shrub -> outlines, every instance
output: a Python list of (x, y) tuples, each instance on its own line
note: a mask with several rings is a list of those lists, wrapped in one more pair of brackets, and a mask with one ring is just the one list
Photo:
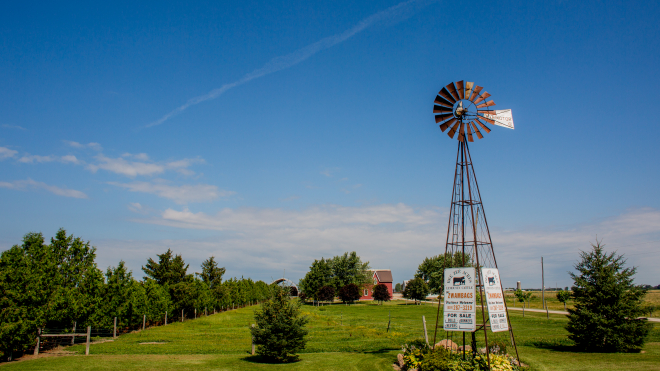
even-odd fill
[(624, 268), (625, 261), (622, 256), (617, 256), (613, 253), (606, 254), (598, 241), (591, 252), (581, 252), (581, 261), (574, 266), (578, 274), (571, 273), (574, 283), (572, 293), (575, 309), (568, 309), (569, 321), (566, 328), (570, 333), (569, 338), (574, 341), (577, 347), (587, 351), (597, 351), (610, 352), (629, 351), (641, 349), (650, 330), (651, 326), (646, 319), (637, 319), (642, 313), (642, 299), (647, 291), (633, 284), (633, 278), (636, 268)]
[(309, 320), (300, 314), (300, 303), (290, 300), (288, 289), (281, 288), (276, 290), (272, 299), (262, 304), (261, 309), (255, 311), (255, 317), (256, 327), (251, 328), (251, 332), (257, 347), (257, 353), (267, 361), (282, 362), (292, 362), (300, 359), (296, 353), (305, 348), (307, 331), (303, 328)]
[(339, 290), (339, 296), (343, 302), (348, 303), (352, 303), (360, 299), (361, 295), (360, 294), (360, 289), (358, 285), (352, 283), (344, 286)]

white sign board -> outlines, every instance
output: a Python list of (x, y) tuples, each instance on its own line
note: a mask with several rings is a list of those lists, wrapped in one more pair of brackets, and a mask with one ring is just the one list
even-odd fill
[(490, 113), (484, 113), (484, 117), (494, 120), (494, 124), (500, 126), (512, 129), (514, 129), (514, 124), (511, 109), (504, 110), (498, 110), (490, 111)]
[(475, 279), (475, 268), (450, 268), (444, 270), (444, 300), (443, 327), (445, 331), (463, 331), (472, 332), (476, 330)]
[(506, 309), (498, 269), (492, 268), (481, 268), (484, 291), (485, 291), (490, 323), (491, 331), (494, 332), (509, 331)]

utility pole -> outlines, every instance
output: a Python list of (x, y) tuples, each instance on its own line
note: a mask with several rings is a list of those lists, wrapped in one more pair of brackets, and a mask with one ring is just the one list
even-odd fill
[(541, 257), (542, 273), (542, 301), (543, 309), (546, 309), (546, 305), (544, 293), (545, 289), (544, 282), (544, 270), (543, 257)]

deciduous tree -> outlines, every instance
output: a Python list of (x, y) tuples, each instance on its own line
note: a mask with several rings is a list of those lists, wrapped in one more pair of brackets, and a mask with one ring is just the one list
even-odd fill
[(403, 292), (403, 296), (406, 298), (415, 300), (416, 305), (417, 302), (423, 300), (428, 296), (430, 291), (426, 283), (423, 279), (418, 277), (413, 279), (408, 282)]
[(383, 301), (389, 301), (392, 297), (386, 285), (381, 283), (376, 285), (373, 288), (373, 298), (378, 301), (382, 304)]
[(340, 289), (338, 295), (343, 302), (350, 304), (360, 299), (361, 295), (359, 286), (355, 284), (351, 283), (344, 286)]
[(453, 256), (449, 253), (446, 257), (444, 254), (425, 258), (418, 268), (415, 276), (423, 279), (427, 284), (431, 292), (437, 294), (442, 293), (444, 288), (443, 284), (444, 268), (463, 267), (471, 267), (471, 257), (467, 254), (463, 255), (462, 252), (455, 252)]

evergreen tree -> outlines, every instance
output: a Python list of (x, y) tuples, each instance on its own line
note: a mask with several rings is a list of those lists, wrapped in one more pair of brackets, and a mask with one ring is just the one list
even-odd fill
[(163, 254), (158, 254), (159, 262), (157, 263), (151, 258), (149, 258), (147, 264), (141, 268), (148, 277), (155, 280), (160, 285), (164, 285), (166, 284), (171, 286), (180, 283), (186, 278), (186, 274), (188, 267), (180, 255), (173, 256), (173, 252), (169, 249)]
[(373, 298), (378, 301), (382, 304), (383, 301), (389, 301), (392, 297), (386, 285), (381, 283), (376, 285), (373, 288)]
[(570, 333), (569, 338), (575, 342), (576, 346), (586, 351), (601, 351), (608, 352), (629, 351), (641, 349), (650, 330), (651, 326), (646, 319), (638, 319), (642, 314), (642, 299), (647, 291), (632, 284), (636, 268), (625, 268), (625, 259), (614, 252), (607, 254), (598, 240), (590, 252), (581, 252), (581, 261), (574, 266), (578, 274), (570, 273), (573, 280), (572, 297), (574, 301), (574, 309), (568, 309), (569, 315), (567, 329)]
[(95, 256), (95, 248), (73, 236), (67, 236), (65, 230), (60, 229), (49, 245), (45, 244), (42, 233), (29, 233), (24, 236), (22, 245), (15, 245), (0, 256), (0, 351), (8, 357), (14, 351), (23, 351), (33, 345), (37, 327), (70, 328), (76, 320), (80, 325), (91, 324), (91, 315), (99, 310), (103, 280), (102, 274), (94, 262)]
[(415, 300), (416, 305), (418, 300), (420, 301), (425, 299), (429, 294), (430, 291), (426, 283), (423, 279), (418, 277), (413, 279), (409, 281), (405, 288), (402, 295), (406, 298)]
[(308, 319), (300, 314), (300, 302), (290, 300), (287, 288), (277, 287), (274, 290), (274, 298), (262, 304), (261, 309), (255, 310), (255, 317), (256, 327), (251, 328), (251, 333), (257, 348), (257, 353), (268, 361), (283, 362), (291, 362), (300, 359), (296, 353), (305, 348), (306, 342), (305, 337), (308, 331), (303, 327), (308, 323)]
[(204, 283), (205, 283), (212, 289), (215, 284), (220, 284), (222, 281), (222, 277), (226, 271), (224, 267), (219, 267), (213, 256), (203, 262), (201, 266), (203, 272), (198, 274)]

